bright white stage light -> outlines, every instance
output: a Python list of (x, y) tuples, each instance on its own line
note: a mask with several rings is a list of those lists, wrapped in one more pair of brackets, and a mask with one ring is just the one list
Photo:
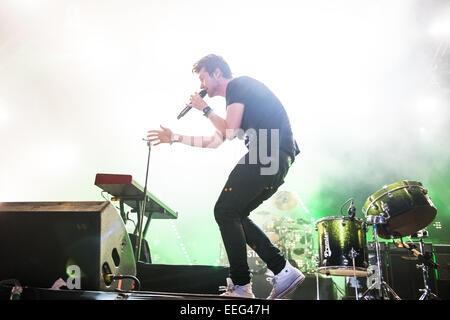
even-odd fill
[(3, 101), (0, 100), (0, 126), (2, 126), (7, 123), (8, 118), (8, 114), (6, 108), (4, 106)]
[[(442, 101), (439, 97), (433, 96), (425, 97), (418, 100), (416, 104), (416, 114), (422, 121), (428, 125), (435, 125), (442, 119), (438, 116), (443, 112), (442, 108), (443, 106)], [(421, 132), (425, 132), (422, 129)]]
[(430, 34), (435, 37), (446, 37), (450, 36), (450, 13), (446, 19), (442, 19), (433, 23), (430, 29)]
[(425, 112), (434, 111), (440, 106), (440, 99), (436, 97), (432, 96), (430, 97), (425, 97), (419, 100), (417, 104), (417, 107)]
[(52, 143), (44, 143), (33, 146), (32, 154), (34, 155), (35, 166), (43, 172), (48, 172), (48, 171), (69, 173), (76, 168), (77, 161), (79, 160), (79, 156), (78, 152), (77, 147), (65, 141), (55, 141)]

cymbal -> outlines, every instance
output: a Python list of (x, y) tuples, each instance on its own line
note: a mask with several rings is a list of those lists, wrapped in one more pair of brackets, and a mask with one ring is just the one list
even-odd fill
[(297, 206), (298, 202), (298, 200), (296, 196), (293, 192), (285, 191), (278, 191), (274, 196), (273, 200), (272, 200), (275, 207), (279, 209), (284, 211), (288, 211), (293, 209)]

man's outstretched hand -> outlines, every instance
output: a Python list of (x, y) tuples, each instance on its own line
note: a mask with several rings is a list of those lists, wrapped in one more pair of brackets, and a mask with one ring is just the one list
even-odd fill
[(171, 143), (173, 134), (171, 130), (160, 125), (160, 126), (162, 130), (150, 130), (146, 133), (148, 133), (147, 137), (150, 142), (158, 141), (157, 143), (153, 144), (155, 146), (162, 143)]

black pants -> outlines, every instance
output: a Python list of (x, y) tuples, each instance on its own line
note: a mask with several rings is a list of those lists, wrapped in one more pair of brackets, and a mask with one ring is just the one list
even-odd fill
[(218, 223), (230, 266), (230, 277), (235, 285), (244, 285), (250, 282), (250, 272), (247, 260), (247, 243), (266, 264), (269, 269), (275, 274), (279, 273), (285, 266), (286, 260), (278, 248), (274, 246), (266, 235), (249, 217), (250, 212), (256, 208), (265, 200), (272, 196), (283, 183), (290, 166), (290, 159), (288, 155), (280, 151), (278, 170), (276, 174), (270, 175), (261, 174), (261, 169), (273, 165), (249, 164), (248, 154), (237, 164), (230, 174), (226, 183), (218, 199), (214, 209), (215, 218)]

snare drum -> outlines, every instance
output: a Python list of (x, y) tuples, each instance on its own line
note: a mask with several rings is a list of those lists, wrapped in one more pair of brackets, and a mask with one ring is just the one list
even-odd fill
[(369, 223), (373, 219), (377, 224), (381, 220), (378, 226), (378, 235), (382, 238), (388, 239), (408, 236), (429, 225), (435, 218), (437, 211), (432, 202), (427, 190), (420, 182), (404, 180), (406, 181), (394, 183), (379, 190), (368, 198), (365, 203), (362, 210), (366, 217)]
[(344, 276), (355, 276), (363, 277), (368, 275), (367, 269), (368, 265), (368, 257), (366, 241), (366, 227), (364, 222), (359, 218), (343, 217), (329, 217), (320, 219), (316, 223), (316, 230), (318, 231), (319, 243), (319, 261), (318, 272), (329, 275)]

